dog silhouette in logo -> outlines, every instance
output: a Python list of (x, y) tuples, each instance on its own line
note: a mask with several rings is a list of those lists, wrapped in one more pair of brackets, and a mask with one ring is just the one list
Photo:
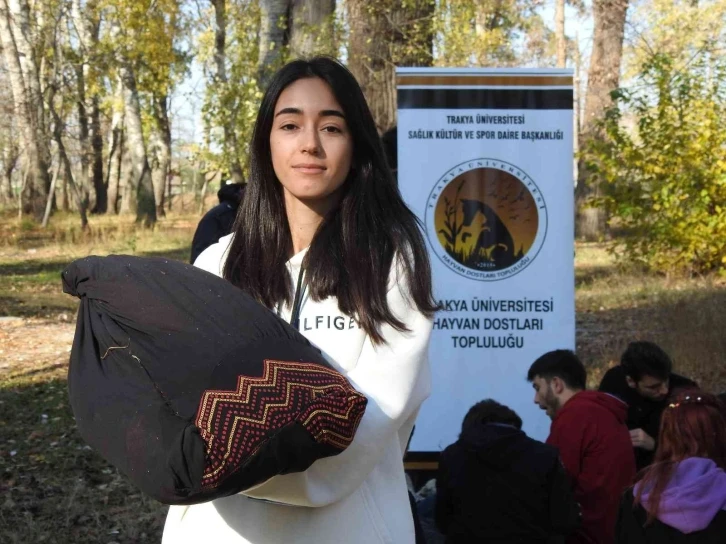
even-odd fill
[[(475, 262), (486, 262), (495, 263), (497, 268), (505, 268), (516, 262), (516, 258), (513, 238), (509, 230), (492, 208), (486, 204), (477, 200), (462, 199), (463, 223), (464, 227), (471, 228), (478, 214), (483, 214), (484, 221), (473, 249), (470, 259)], [(467, 232), (462, 235), (462, 241), (466, 241), (473, 233)]]

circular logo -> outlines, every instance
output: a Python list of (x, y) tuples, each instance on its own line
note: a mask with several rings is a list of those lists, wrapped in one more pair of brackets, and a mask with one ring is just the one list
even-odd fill
[(544, 197), (530, 176), (513, 164), (494, 159), (473, 159), (450, 169), (435, 184), (428, 198), (425, 219), (427, 236), (436, 255), (451, 270), (468, 278), (483, 281), (496, 281), (510, 277), (527, 267), (537, 256), (545, 239), (547, 228), (547, 211)]

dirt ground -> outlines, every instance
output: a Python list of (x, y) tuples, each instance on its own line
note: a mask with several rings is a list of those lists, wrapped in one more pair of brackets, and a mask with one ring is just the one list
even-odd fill
[(6, 373), (16, 375), (26, 369), (30, 371), (39, 371), (46, 372), (55, 367), (59, 369), (67, 369), (68, 359), (75, 329), (75, 317), (64, 313), (53, 319), (0, 317), (0, 373)]

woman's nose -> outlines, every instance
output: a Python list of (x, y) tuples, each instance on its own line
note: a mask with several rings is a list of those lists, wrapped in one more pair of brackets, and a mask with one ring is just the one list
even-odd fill
[(317, 155), (320, 153), (321, 147), (320, 141), (316, 130), (303, 130), (302, 152), (313, 155)]

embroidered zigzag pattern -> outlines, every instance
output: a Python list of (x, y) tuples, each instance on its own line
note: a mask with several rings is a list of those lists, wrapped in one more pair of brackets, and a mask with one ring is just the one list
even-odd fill
[(365, 409), (367, 399), (353, 388), (339, 372), (316, 364), (265, 360), (262, 377), (238, 376), (237, 388), (232, 391), (205, 391), (201, 399), (195, 422), (207, 446), (205, 466), (202, 482), (204, 487), (216, 485), (230, 475), (263, 444), (271, 432), (279, 429), (292, 422), (299, 422), (317, 442), (327, 444), (342, 451), (350, 444)]

